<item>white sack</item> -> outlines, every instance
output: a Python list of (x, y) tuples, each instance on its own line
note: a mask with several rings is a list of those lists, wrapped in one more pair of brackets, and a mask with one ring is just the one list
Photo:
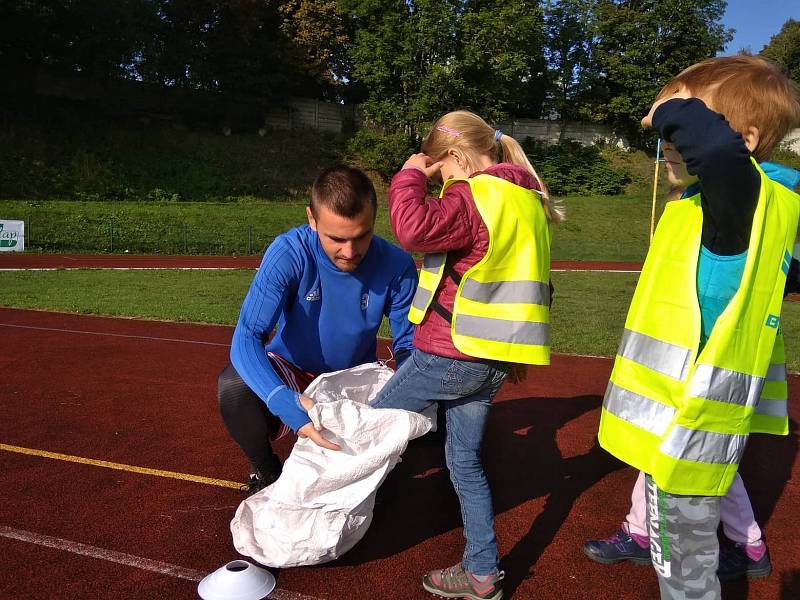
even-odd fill
[(234, 546), (240, 553), (271, 567), (286, 567), (317, 564), (333, 560), (351, 548), (362, 538), (371, 522), (376, 490), (398, 461), (409, 440), (421, 436), (431, 428), (431, 421), (423, 415), (396, 409), (374, 409), (367, 406), (392, 375), (392, 370), (379, 363), (371, 363), (317, 377), (304, 392), (317, 403), (309, 412), (312, 423), (327, 429), (326, 438), (340, 445), (342, 451), (332, 451), (320, 447), (307, 438), (299, 438), (284, 465), (281, 477), (273, 484), (243, 501), (238, 508), (231, 524)]

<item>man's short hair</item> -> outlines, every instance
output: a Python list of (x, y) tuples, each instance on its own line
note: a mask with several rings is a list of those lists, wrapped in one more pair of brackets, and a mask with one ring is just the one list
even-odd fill
[(759, 143), (752, 152), (757, 161), (764, 161), (770, 156), (774, 148), (788, 132), (800, 123), (800, 92), (796, 83), (791, 80), (773, 63), (761, 57), (744, 55), (711, 58), (690, 66), (672, 79), (660, 92), (658, 98), (672, 94), (681, 87), (705, 101), (711, 109), (724, 115), (734, 130), (744, 135), (751, 126), (759, 130)]
[(323, 206), (335, 214), (345, 218), (353, 218), (361, 214), (368, 206), (372, 206), (374, 218), (377, 207), (377, 201), (375, 189), (370, 179), (359, 169), (345, 165), (339, 165), (325, 169), (321, 172), (312, 185), (310, 207), (312, 214), (316, 217), (318, 213), (318, 207)]

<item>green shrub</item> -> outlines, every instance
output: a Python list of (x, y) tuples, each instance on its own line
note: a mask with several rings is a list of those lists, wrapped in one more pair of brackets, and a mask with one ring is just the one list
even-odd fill
[(231, 182), (213, 165), (190, 156), (175, 148), (157, 147), (153, 148), (120, 148), (111, 156), (110, 169), (115, 175), (114, 179), (124, 188), (133, 190), (133, 196), (153, 201), (172, 201), (184, 197), (199, 199), (215, 198), (227, 194), (232, 188)]
[(790, 149), (785, 145), (780, 145), (774, 152), (770, 160), (792, 168), (800, 170), (800, 154)]
[(548, 145), (529, 137), (524, 140), (523, 146), (532, 163), (551, 191), (555, 195), (613, 195), (621, 193), (629, 179), (628, 173), (623, 169), (614, 168), (602, 154), (599, 146), (585, 146), (573, 140), (566, 140), (556, 144)]
[(183, 129), (161, 124), (144, 125), (140, 122), (94, 114), (86, 107), (39, 98), (12, 111), (0, 106), (0, 198), (59, 198), (91, 201), (106, 200), (142, 200), (157, 201), (215, 200), (248, 195), (273, 200), (306, 201), (309, 188), (319, 170), (341, 161), (345, 151), (345, 139), (340, 135), (306, 129), (267, 131), (264, 136), (253, 134), (221, 135), (215, 131)]
[(415, 151), (410, 138), (403, 133), (386, 133), (367, 128), (358, 131), (349, 141), (347, 149), (352, 160), (365, 170), (374, 171), (387, 178), (392, 176), (395, 172), (401, 168), (407, 158)]

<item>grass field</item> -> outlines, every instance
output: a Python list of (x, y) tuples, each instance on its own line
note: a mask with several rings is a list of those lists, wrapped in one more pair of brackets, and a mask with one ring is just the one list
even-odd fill
[[(237, 319), (238, 311), (253, 275), (251, 270), (227, 271), (111, 271), (80, 270), (76, 271), (0, 272), (0, 305), (81, 313), (233, 325)], [(628, 306), (638, 275), (618, 273), (566, 272), (552, 274), (556, 289), (552, 317), (552, 347), (556, 352), (609, 356), (615, 353), (622, 330)], [(800, 303), (786, 303), (784, 307), (783, 326), (787, 341), (787, 363), (791, 371), (800, 371)], [(384, 327), (381, 334), (388, 335), (388, 329)]]
[[(305, 203), (269, 202), (246, 198), (233, 202), (127, 202), (47, 201), (0, 201), (0, 218), (22, 220), (26, 222), (26, 246), (29, 251), (60, 252), (183, 254), (260, 254), (268, 243), (280, 232), (306, 222)], [(567, 211), (567, 221), (554, 228), (553, 259), (639, 260), (644, 258), (648, 244), (651, 206), (648, 194), (635, 195), (578, 197), (565, 197), (562, 201)], [(376, 232), (382, 236), (394, 240), (384, 199), (377, 215)]]
[[(197, 202), (122, 202), (48, 201), (0, 201), (0, 218), (26, 221), (26, 251), (63, 252), (173, 254), (204, 254), (227, 255), (261, 254), (268, 243), (279, 233), (307, 221), (304, 202), (267, 202), (251, 199), (242, 199), (231, 203)], [(382, 236), (391, 236), (387, 211), (379, 211), (375, 229)]]

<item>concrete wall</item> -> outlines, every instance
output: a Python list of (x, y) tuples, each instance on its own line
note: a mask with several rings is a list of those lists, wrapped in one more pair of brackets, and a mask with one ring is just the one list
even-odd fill
[(307, 127), (323, 131), (340, 132), (345, 129), (353, 127), (356, 116), (356, 108), (352, 105), (346, 105), (305, 98), (293, 98), (288, 107), (273, 108), (268, 110), (264, 118), (264, 127), (276, 129), (292, 129), (298, 127)]
[[(114, 114), (133, 114), (149, 120), (155, 118), (178, 122), (185, 118), (219, 123), (225, 133), (230, 135), (231, 127), (238, 131), (257, 130), (264, 135), (268, 129), (292, 129), (298, 127), (307, 127), (322, 131), (339, 132), (353, 128), (359, 121), (357, 107), (307, 98), (293, 98), (284, 106), (266, 106), (263, 99), (244, 95), (222, 94), (157, 86), (124, 80), (107, 82), (103, 85), (75, 74), (65, 75), (41, 69), (16, 87), (28, 87), (40, 94), (82, 101), (96, 102)], [(627, 141), (607, 127), (601, 124), (537, 119), (517, 119), (500, 125), (501, 130), (522, 142), (527, 136), (550, 143), (555, 143), (562, 139), (571, 139), (586, 144), (605, 143), (627, 148)], [(785, 139), (786, 146), (800, 154), (800, 128), (789, 133)]]
[[(297, 127), (308, 127), (324, 131), (341, 132), (344, 128), (352, 127), (358, 120), (356, 107), (308, 99), (297, 98), (292, 99), (289, 106), (268, 110), (264, 120), (264, 128), (283, 129), (291, 129)], [(608, 143), (627, 148), (627, 142), (609, 128), (599, 124), (536, 119), (517, 119), (500, 125), (501, 130), (522, 142), (527, 136), (550, 143), (555, 143), (562, 139), (572, 139), (585, 144)]]
[(796, 153), (800, 154), (800, 128), (790, 131), (784, 139), (784, 144), (790, 149)]
[(575, 140), (585, 145), (600, 143), (611, 144), (623, 148), (628, 148), (628, 143), (624, 138), (614, 133), (611, 128), (600, 124), (591, 123), (536, 119), (518, 119), (501, 124), (499, 128), (505, 133), (510, 135), (521, 142), (527, 137), (553, 144), (565, 139)]

